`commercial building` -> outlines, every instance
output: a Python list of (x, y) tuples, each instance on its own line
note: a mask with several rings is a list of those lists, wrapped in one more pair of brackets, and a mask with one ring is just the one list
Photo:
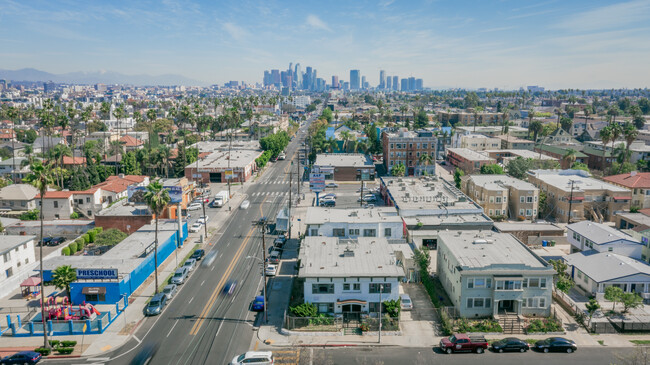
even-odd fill
[(138, 230), (142, 227), (152, 222), (153, 215), (146, 205), (142, 204), (137, 204), (126, 201), (120, 202), (102, 211), (95, 215), (95, 226), (105, 229), (115, 228), (125, 233), (130, 234)]
[(350, 73), (350, 90), (357, 90), (361, 89), (361, 78), (360, 71), (358, 70), (351, 70)]
[(533, 184), (505, 175), (466, 175), (461, 178), (461, 186), (463, 192), (483, 207), (485, 213), (492, 217), (502, 216), (508, 218), (515, 218), (536, 219), (538, 211), (539, 190)]
[(329, 180), (344, 181), (363, 181), (375, 179), (375, 167), (373, 161), (368, 155), (360, 154), (320, 154), (316, 156), (312, 172), (325, 174), (325, 178)]
[(386, 171), (390, 171), (393, 166), (400, 163), (404, 165), (406, 169), (406, 175), (412, 176), (431, 175), (435, 175), (435, 165), (437, 146), (437, 139), (433, 131), (426, 130), (416, 131), (409, 131), (405, 129), (401, 129), (397, 132), (386, 132), (382, 133), (383, 155), (383, 160)]
[(404, 236), (404, 224), (402, 218), (398, 215), (397, 210), (393, 207), (360, 208), (344, 209), (313, 207), (308, 207), (307, 214), (305, 219), (306, 231), (306, 236), (318, 236), (348, 238), (367, 237), (379, 237), (389, 239), (402, 239)]
[(360, 237), (354, 240), (346, 240), (335, 237), (306, 237), (300, 248), (298, 277), (304, 280), (304, 300), (317, 306), (319, 313), (340, 314), (358, 316), (364, 313), (379, 313), (381, 302), (399, 299), (399, 282), (404, 276), (404, 269), (397, 260), (394, 250), (385, 238), (372, 237)]
[(185, 177), (190, 180), (205, 184), (212, 182), (215, 183), (222, 183), (227, 182), (228, 176), (232, 174), (231, 182), (244, 182), (248, 181), (257, 167), (255, 160), (264, 152), (260, 149), (258, 141), (238, 141), (232, 143), (231, 147), (229, 142), (200, 142), (193, 146), (198, 147), (200, 154), (209, 153), (208, 155), (185, 167)]
[(380, 193), (386, 205), (395, 207), (402, 218), (408, 232), (409, 240), (418, 248), (424, 246), (434, 250), (437, 246), (439, 232), (447, 230), (492, 230), (493, 222), (483, 211), (483, 209), (450, 183), (433, 176), (415, 178), (381, 177)]
[(478, 317), (496, 317), (505, 312), (528, 316), (549, 316), (551, 311), (553, 276), (555, 272), (552, 266), (534, 253), (510, 234), (474, 231), (440, 232), (440, 237), (437, 255), (437, 273), (443, 286), (461, 317), (471, 318)]
[(632, 191), (632, 200), (631, 205), (640, 208), (650, 208), (650, 172), (640, 172), (634, 171), (626, 174), (613, 175), (604, 177), (603, 180), (618, 186), (624, 187)]
[(528, 172), (528, 181), (546, 193), (546, 201), (550, 214), (560, 222), (568, 222), (570, 211), (572, 222), (590, 218), (595, 221), (607, 220), (613, 222), (616, 212), (628, 209), (632, 197), (630, 190), (599, 180), (589, 177), (589, 173), (583, 170), (570, 170), (533, 170)]
[(571, 252), (577, 252), (594, 250), (598, 252), (609, 252), (638, 259), (646, 260), (646, 258), (642, 258), (644, 244), (640, 240), (635, 238), (616, 229), (600, 223), (588, 221), (579, 222), (567, 225), (567, 238), (571, 246)]
[(447, 148), (447, 160), (454, 166), (462, 170), (467, 174), (479, 172), (482, 166), (486, 165), (495, 164), (496, 160), (481, 153), (465, 148)]

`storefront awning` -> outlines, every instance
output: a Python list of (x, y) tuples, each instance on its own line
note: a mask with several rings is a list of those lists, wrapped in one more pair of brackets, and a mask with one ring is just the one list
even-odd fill
[(583, 197), (579, 196), (575, 196), (573, 197), (569, 197), (569, 200), (577, 201), (576, 200), (580, 201), (586, 199)]
[(621, 196), (617, 197), (614, 197), (615, 200), (628, 200), (632, 198), (630, 197)]
[(82, 290), (82, 294), (87, 295), (94, 295), (105, 294), (106, 292), (106, 287), (84, 287)]
[(352, 299), (348, 299), (346, 300), (339, 300), (337, 301), (337, 305), (350, 304), (358, 304), (363, 305), (367, 304), (367, 302), (362, 300)]

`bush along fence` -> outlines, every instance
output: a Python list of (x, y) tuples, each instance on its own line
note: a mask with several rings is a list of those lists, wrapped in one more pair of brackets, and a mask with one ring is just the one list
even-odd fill
[[(56, 336), (94, 334), (102, 334), (124, 311), (128, 305), (128, 300), (125, 295), (113, 306), (103, 306), (104, 310), (93, 319), (77, 320), (47, 320), (46, 325), (48, 334)], [(20, 315), (16, 315), (15, 318), (11, 315), (7, 315), (8, 328), (2, 329), (2, 335), (18, 337), (43, 336), (43, 329), (40, 310), (36, 315), (29, 320), (24, 322)]]

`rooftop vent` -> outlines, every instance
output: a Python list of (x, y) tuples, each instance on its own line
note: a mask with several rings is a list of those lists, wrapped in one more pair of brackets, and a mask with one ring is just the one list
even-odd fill
[(344, 250), (343, 255), (345, 257), (354, 257), (354, 251), (348, 247)]
[(473, 241), (473, 244), (491, 244), (492, 242), (492, 240), (482, 239), (477, 239)]

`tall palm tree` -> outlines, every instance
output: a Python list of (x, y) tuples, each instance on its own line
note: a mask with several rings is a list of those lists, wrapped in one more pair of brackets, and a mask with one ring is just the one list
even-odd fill
[(159, 217), (170, 202), (171, 201), (168, 190), (164, 189), (161, 183), (157, 181), (150, 183), (147, 187), (147, 191), (144, 196), (145, 201), (155, 217), (154, 265), (155, 265), (155, 294), (158, 294), (158, 259), (157, 255), (158, 245), (158, 227)]
[(349, 144), (352, 137), (351, 133), (349, 131), (345, 130), (342, 130), (340, 134), (341, 138), (343, 141), (343, 143), (342, 148), (344, 152), (347, 152), (348, 150)]
[(626, 156), (628, 157), (628, 161), (629, 163), (630, 150), (630, 146), (636, 139), (638, 135), (638, 131), (634, 125), (630, 122), (626, 122), (623, 128), (623, 135), (626, 142)]
[(118, 122), (117, 133), (118, 131), (118, 138), (117, 143), (114, 144), (115, 148), (115, 174), (118, 175), (119, 173), (119, 163), (117, 159), (119, 154), (121, 133), (120, 131), (121, 127), (121, 122), (122, 118), (126, 117), (126, 112), (123, 104), (119, 104), (117, 108), (115, 109), (114, 114)]
[(400, 111), (402, 116), (402, 122), (408, 129), (408, 123), (405, 119), (405, 115), (407, 111), (408, 112), (409, 109), (407, 105), (406, 104), (402, 104), (399, 108)]
[(601, 141), (602, 141), (603, 149), (602, 163), (601, 167), (602, 167), (603, 174), (605, 174), (605, 158), (607, 145), (612, 139), (612, 133), (611, 126), (609, 125), (601, 129), (599, 133)]
[(43, 164), (39, 161), (36, 161), (31, 167), (31, 173), (23, 180), (27, 183), (32, 185), (37, 188), (40, 194), (40, 207), (39, 211), (40, 227), (40, 234), (41, 244), (39, 244), (39, 255), (40, 267), (39, 271), (41, 283), (41, 312), (43, 328), (44, 342), (44, 347), (50, 348), (50, 345), (48, 341), (46, 321), (46, 315), (44, 306), (45, 300), (44, 292), (43, 267), (43, 249), (42, 240), (44, 236), (44, 225), (43, 202), (48, 186), (53, 184), (53, 182), (50, 163)]
[(425, 152), (421, 154), (418, 160), (419, 164), (425, 167), (425, 172), (426, 170), (427, 166), (431, 164), (433, 161), (433, 160), (432, 156)]
[(565, 154), (563, 156), (562, 161), (567, 162), (566, 166), (568, 166), (565, 168), (571, 168), (571, 167), (576, 160), (576, 157), (577, 151), (571, 148), (567, 150)]

